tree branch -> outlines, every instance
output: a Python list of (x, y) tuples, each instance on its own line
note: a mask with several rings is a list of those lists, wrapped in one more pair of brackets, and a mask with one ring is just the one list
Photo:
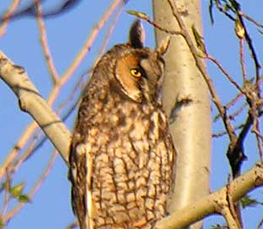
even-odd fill
[(228, 184), (223, 188), (196, 202), (185, 207), (180, 210), (178, 210), (169, 216), (160, 221), (156, 223), (155, 229), (170, 229), (183, 228), (205, 217), (216, 213), (223, 214), (226, 208), (229, 204), (227, 198), (228, 195), (231, 195), (231, 199), (235, 202), (237, 201), (250, 191), (258, 187), (263, 186), (263, 162), (256, 164), (252, 169)]
[(6, 57), (4, 53), (0, 51), (0, 77), (13, 91), (16, 95), (19, 101), (19, 105), (22, 110), (30, 114), (32, 117), (38, 124), (45, 133), (50, 140), (58, 151), (67, 164), (68, 158), (68, 154), (70, 138), (70, 132), (61, 120), (52, 110), (45, 100), (41, 97), (38, 91), (33, 84), (29, 79), (25, 71), (22, 67), (16, 65), (10, 60)]

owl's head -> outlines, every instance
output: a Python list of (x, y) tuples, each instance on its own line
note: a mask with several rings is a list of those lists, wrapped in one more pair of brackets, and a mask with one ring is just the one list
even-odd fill
[(129, 34), (129, 40), (128, 44), (117, 45), (112, 49), (114, 53), (115, 59), (114, 63), (112, 67), (113, 73), (111, 77), (115, 80), (120, 87), (122, 92), (131, 99), (136, 102), (149, 101), (156, 100), (160, 93), (160, 87), (161, 89), (164, 67), (164, 61), (162, 57), (166, 51), (169, 43), (168, 40), (155, 50), (148, 48), (144, 47), (144, 30), (140, 20), (136, 20), (132, 25)]

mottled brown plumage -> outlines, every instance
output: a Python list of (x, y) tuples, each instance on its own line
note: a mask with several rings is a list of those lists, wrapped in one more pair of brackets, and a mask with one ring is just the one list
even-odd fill
[(167, 215), (166, 206), (167, 197), (171, 188), (175, 153), (170, 135), (166, 116), (163, 111), (160, 96), (164, 63), (162, 56), (165, 49), (152, 50), (148, 48), (143, 48), (143, 30), (139, 21), (136, 21), (131, 28), (129, 43), (115, 46), (103, 56), (96, 66), (92, 76), (83, 93), (70, 150), (70, 168), (69, 177), (72, 183), (72, 199), (73, 209), (78, 218), (81, 229), (119, 229), (152, 228), (155, 222)]

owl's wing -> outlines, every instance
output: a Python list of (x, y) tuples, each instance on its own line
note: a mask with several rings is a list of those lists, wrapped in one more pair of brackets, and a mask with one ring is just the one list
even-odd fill
[(74, 144), (74, 140), (72, 142), (70, 153), (70, 163), (69, 178), (72, 183), (71, 197), (74, 214), (78, 217), (78, 220), (80, 224), (80, 228), (85, 229), (92, 229), (93, 227), (92, 218), (92, 214), (94, 206), (91, 198), (91, 194), (90, 190), (91, 186), (91, 180), (92, 172), (87, 170), (92, 168), (92, 163), (91, 154), (90, 150), (89, 143), (82, 143)]

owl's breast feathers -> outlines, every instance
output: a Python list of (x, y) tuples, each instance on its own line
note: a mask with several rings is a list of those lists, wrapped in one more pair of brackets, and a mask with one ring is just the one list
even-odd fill
[(159, 104), (151, 103), (137, 103), (125, 97), (113, 89), (109, 91), (109, 86), (101, 87), (99, 91), (92, 88), (92, 82), (88, 92), (82, 100), (73, 137), (70, 156), (70, 178), (73, 184), (72, 197), (74, 210), (77, 214), (83, 228), (98, 228), (111, 229), (130, 228), (151, 228), (155, 222), (166, 215), (166, 201), (171, 185), (173, 165), (175, 153), (169, 132), (166, 117)]

